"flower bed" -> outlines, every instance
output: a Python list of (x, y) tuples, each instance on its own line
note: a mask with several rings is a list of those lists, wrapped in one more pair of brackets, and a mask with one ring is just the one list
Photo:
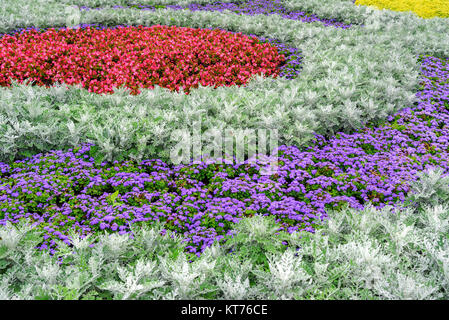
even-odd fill
[[(232, 233), (233, 225), (243, 217), (259, 214), (276, 216), (283, 229), (293, 232), (299, 230), (314, 231), (314, 221), (326, 218), (326, 210), (347, 204), (360, 210), (369, 201), (380, 207), (404, 200), (409, 188), (408, 183), (416, 178), (418, 172), (437, 165), (446, 169), (447, 141), (439, 137), (446, 135), (445, 108), (426, 104), (428, 100), (439, 99), (440, 93), (432, 90), (432, 96), (424, 98), (418, 94), (419, 102), (417, 109), (406, 109), (390, 118), (387, 124), (379, 128), (366, 127), (353, 134), (340, 133), (329, 139), (317, 134), (315, 143), (304, 152), (293, 146), (281, 146), (278, 151), (281, 166), (275, 175), (261, 176), (259, 163), (217, 164), (212, 161), (174, 167), (158, 160), (115, 162), (104, 162), (99, 166), (95, 154), (96, 147), (84, 146), (37, 156), (2, 167), (0, 197), (1, 222), (31, 219), (48, 233), (41, 248), (54, 250), (54, 237), (67, 242), (66, 230), (73, 229), (84, 235), (104, 230), (123, 234), (129, 232), (129, 224), (158, 220), (167, 223), (167, 228), (183, 235), (191, 252), (199, 255), (206, 247)], [(57, 81), (73, 84), (80, 83), (94, 93), (113, 93), (113, 88), (125, 84), (135, 95), (140, 89), (157, 84), (175, 91), (184, 85), (186, 93), (199, 82), (203, 85), (243, 84), (253, 73), (270, 72), (276, 77), (285, 59), (271, 44), (259, 44), (257, 39), (216, 30), (156, 26), (150, 27), (115, 27), (83, 25), (79, 30), (30, 29), (2, 37), (0, 44), (4, 85), (9, 85), (9, 76), (22, 81), (29, 79), (48, 86)], [(437, 71), (440, 75), (437, 85), (441, 87), (447, 77), (445, 61), (437, 61)], [(237, 64), (242, 72), (239, 76), (228, 68)], [(218, 10), (218, 5), (202, 7), (208, 10)], [(267, 12), (279, 11), (279, 7), (268, 7)], [(428, 57), (424, 66), (434, 67)]]
[[(132, 4), (97, 10), (81, 7), (89, 19), (101, 22), (96, 29), (87, 23), (77, 30), (41, 30), (42, 24), (19, 34), (10, 27), (0, 42), (0, 65), (5, 74), (1, 93), (5, 98), (0, 125), (4, 139), (21, 139), (47, 145), (39, 147), (20, 142), (2, 146), (2, 155), (21, 155), (21, 160), (0, 163), (0, 255), (3, 268), (11, 268), (11, 280), (22, 264), (29, 269), (32, 253), (28, 251), (21, 256), (20, 235), (9, 224), (29, 222), (44, 235), (28, 245), (64, 258), (58, 265), (72, 265), (99, 275), (95, 268), (106, 261), (130, 261), (139, 252), (128, 273), (118, 268), (120, 276), (113, 278), (116, 270), (101, 267), (109, 282), (102, 282), (86, 296), (96, 295), (98, 288), (120, 293), (113, 297), (142, 296), (125, 285), (141, 281), (140, 273), (171, 280), (174, 288), (179, 278), (194, 279), (192, 267), (209, 273), (216, 259), (221, 272), (227, 273), (227, 262), (238, 270), (236, 280), (220, 275), (206, 278), (212, 291), (223, 291), (225, 297), (315, 297), (331, 296), (379, 298), (431, 298), (448, 297), (447, 228), (447, 208), (439, 203), (448, 200), (449, 150), (449, 55), (441, 34), (428, 35), (435, 22), (423, 23), (410, 15), (387, 13), (376, 20), (370, 9), (355, 9), (354, 1), (326, 0), (344, 8), (334, 14), (360, 23), (350, 26), (315, 17), (309, 19), (340, 28), (332, 31), (316, 24), (303, 29), (296, 21), (285, 22), (279, 17), (256, 17), (264, 23), (248, 26), (246, 18), (229, 17), (229, 30), (237, 27), (278, 35), (287, 42), (304, 45), (304, 73), (285, 72), (290, 49), (261, 41), (265, 38), (214, 30), (173, 27), (112, 27), (119, 22), (157, 17), (161, 8)], [(167, 138), (159, 139), (156, 132), (179, 129), (179, 120), (199, 113), (209, 127), (223, 125), (221, 118), (239, 117), (237, 124), (279, 128), (285, 141), (302, 132), (313, 132), (314, 138), (301, 146), (285, 144), (274, 151), (280, 167), (269, 175), (261, 173), (264, 162), (257, 158), (237, 163), (202, 159), (177, 166), (147, 155), (162, 154), (156, 147), (157, 142), (168, 150)], [(188, 5), (192, 11), (218, 11), (227, 8), (235, 12), (281, 14), (282, 6), (276, 0), (264, 11), (257, 6), (267, 1), (241, 4)], [(173, 23), (207, 24), (218, 19), (223, 26), (227, 20), (216, 14), (182, 12), (173, 15)], [(162, 257), (171, 240), (146, 233), (125, 253), (138, 229), (156, 225), (161, 227), (156, 233), (179, 236), (183, 245), (178, 244)], [(201, 293), (203, 288), (187, 280), (172, 291), (183, 299), (191, 297), (214, 298), (220, 295)], [(172, 75), (144, 74), (148, 67), (142, 53), (161, 59)], [(110, 129), (124, 116), (139, 118), (132, 125), (116, 127), (137, 134), (131, 139)], [(409, 198), (424, 216), (399, 215), (408, 211), (402, 203)], [(71, 117), (75, 120), (51, 127), (40, 125), (50, 118)], [(191, 73), (206, 60), (208, 74), (197, 73), (199, 86), (195, 88)], [(110, 152), (108, 162), (99, 153), (119, 145), (129, 158)], [(83, 85), (85, 89), (53, 88), (54, 81)], [(184, 84), (189, 97), (171, 92), (160, 94), (155, 84), (177, 92)], [(29, 78), (49, 88), (9, 82), (11, 74), (21, 82)], [(109, 119), (101, 114), (94, 121), (88, 116), (109, 109), (120, 115)], [(249, 82), (251, 74), (270, 73), (274, 78)], [(294, 30), (268, 27), (270, 21), (298, 28)], [(245, 71), (228, 80), (233, 63)], [(185, 65), (184, 49), (196, 59), (191, 67)], [(112, 236), (93, 246), (91, 239), (104, 233)], [(50, 140), (75, 147), (52, 150)], [(61, 129), (49, 140), (46, 132), (62, 127), (73, 135), (67, 136)], [(316, 6), (315, 1), (296, 1), (289, 6)], [(307, 16), (289, 13), (281, 17), (306, 21)], [(438, 168), (440, 176), (425, 177), (422, 172)], [(142, 106), (154, 102), (155, 114), (146, 113)], [(148, 41), (162, 41), (160, 45), (146, 51)], [(152, 297), (169, 297), (171, 293), (154, 291)], [(114, 89), (125, 84), (133, 96)], [(90, 51), (83, 63), (75, 63), (85, 50)], [(19, 60), (34, 49), (33, 61)], [(142, 263), (150, 254), (159, 264), (154, 270), (153, 261)], [(162, 126), (139, 126), (168, 119)], [(24, 294), (40, 287), (23, 285)], [(267, 227), (262, 216), (278, 224)], [(420, 67), (419, 77), (415, 72), (413, 56)], [(236, 93), (241, 95), (242, 103), (234, 105)], [(204, 50), (194, 51), (199, 38)], [(8, 103), (21, 107), (19, 116)], [(407, 95), (418, 84), (413, 100)], [(254, 277), (242, 269), (254, 267)], [(74, 288), (77, 298), (85, 293), (79, 288)], [(324, 127), (325, 136), (311, 129)], [(235, 88), (246, 81), (249, 89)], [(387, 220), (372, 213), (387, 213)], [(148, 143), (147, 135), (153, 135), (155, 143)], [(217, 61), (224, 50), (225, 63)], [(26, 70), (39, 65), (43, 71)], [(271, 97), (265, 91), (276, 92), (277, 98)], [(328, 220), (330, 211), (339, 218)], [(91, 130), (79, 135), (89, 123)], [(220, 253), (214, 243), (227, 250)], [(137, 143), (139, 149), (135, 154), (132, 145)], [(173, 101), (162, 106), (156, 106), (166, 100)], [(98, 144), (84, 143), (92, 138)], [(180, 108), (186, 113), (173, 115)], [(260, 289), (254, 281), (265, 283)], [(203, 85), (215, 85), (206, 91)], [(241, 283), (241, 275), (249, 278)]]

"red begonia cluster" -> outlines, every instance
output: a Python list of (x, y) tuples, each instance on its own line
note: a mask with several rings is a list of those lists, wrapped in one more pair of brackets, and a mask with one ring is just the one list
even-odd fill
[(21, 83), (27, 79), (38, 85), (50, 86), (55, 83), (80, 84), (91, 92), (100, 93), (112, 93), (114, 89), (123, 85), (133, 94), (140, 93), (139, 87), (153, 89), (155, 85), (178, 91), (181, 86), (186, 94), (199, 85), (219, 87), (219, 86), (244, 85), (252, 75), (261, 74), (279, 76), (279, 68), (285, 61), (285, 56), (279, 54), (277, 48), (267, 43), (261, 43), (254, 37), (249, 37), (239, 33), (235, 34), (221, 30), (197, 29), (181, 27), (156, 25), (151, 27), (123, 27), (99, 30), (94, 28), (50, 30), (43, 32), (32, 30), (12, 36), (6, 35), (0, 39), (0, 86), (11, 86), (11, 78)]

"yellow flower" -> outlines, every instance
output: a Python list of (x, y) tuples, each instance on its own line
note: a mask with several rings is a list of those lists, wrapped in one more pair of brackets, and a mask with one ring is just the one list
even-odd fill
[(363, 5), (370, 6), (374, 7), (378, 9), (386, 9), (394, 11), (412, 11), (417, 15), (422, 18), (435, 18), (433, 17), (448, 18), (449, 16), (449, 0), (356, 0), (355, 3), (357, 5)]

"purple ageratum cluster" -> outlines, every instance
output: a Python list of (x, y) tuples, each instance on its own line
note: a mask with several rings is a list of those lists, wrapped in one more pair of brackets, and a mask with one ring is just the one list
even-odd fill
[(154, 221), (165, 222), (165, 230), (172, 230), (184, 237), (190, 252), (198, 255), (215, 241), (220, 241), (227, 235), (232, 235), (233, 226), (242, 218), (256, 214), (274, 215), (284, 230), (291, 232), (302, 230), (314, 232), (316, 222), (326, 218), (326, 209), (339, 207), (346, 204), (354, 208), (363, 208), (368, 200), (379, 207), (403, 201), (409, 190), (409, 182), (417, 179), (417, 173), (432, 167), (442, 167), (448, 174), (449, 144), (449, 61), (432, 57), (422, 57), (422, 90), (418, 93), (419, 103), (415, 108), (407, 108), (388, 119), (382, 127), (373, 128), (367, 127), (352, 134), (339, 134), (329, 139), (319, 135), (314, 145), (302, 151), (293, 146), (281, 146), (278, 151), (279, 169), (269, 176), (261, 175), (262, 161), (246, 161), (242, 163), (218, 163), (211, 160), (172, 167), (159, 160), (146, 160), (136, 164), (132, 161), (96, 164), (90, 155), (91, 145), (84, 145), (73, 150), (51, 152), (9, 164), (0, 163), (0, 223), (5, 224), (7, 220), (16, 223), (23, 219), (30, 220), (45, 233), (45, 240), (39, 248), (54, 251), (56, 237), (68, 243), (67, 230), (72, 228), (83, 237), (88, 234), (100, 232), (130, 233), (129, 224), (150, 224)]
[[(301, 70), (301, 64), (303, 57), (299, 49), (285, 45), (280, 40), (268, 38), (260, 37), (251, 33), (248, 37), (254, 37), (258, 38), (260, 42), (265, 43), (269, 43), (273, 46), (277, 48), (280, 55), (284, 55), (286, 60), (284, 64), (279, 67), (280, 72), (278, 77), (284, 77), (290, 80), (296, 78), (299, 74)], [(109, 29), (114, 29), (124, 27), (128, 27), (131, 25), (123, 25), (109, 26), (98, 24), (80, 24), (79, 27), (82, 28), (92, 27), (100, 30)], [(6, 34), (13, 35), (33, 30), (40, 32), (43, 32), (51, 28), (45, 28), (30, 27), (26, 28), (22, 28), (16, 29)], [(243, 34), (240, 32), (235, 32), (222, 29), (217, 29), (231, 33), (238, 33)], [(67, 29), (64, 27), (54, 28), (57, 30)], [(215, 30), (218, 28), (206, 28), (205, 29)], [(0, 38), (4, 35), (0, 33)]]
[[(261, 14), (268, 15), (277, 14), (282, 16), (283, 18), (305, 22), (321, 22), (326, 26), (333, 26), (339, 28), (346, 29), (351, 27), (351, 24), (345, 24), (334, 19), (322, 19), (313, 14), (299, 11), (289, 11), (283, 7), (280, 0), (248, 0), (241, 3), (226, 3), (216, 2), (212, 4), (207, 4), (203, 5), (199, 4), (190, 4), (185, 6), (173, 5), (158, 6), (161, 7), (168, 8), (174, 10), (179, 10), (188, 9), (192, 11), (215, 11), (222, 12), (225, 10), (230, 10), (230, 11), (240, 15), (254, 15)], [(157, 7), (148, 5), (140, 5), (124, 6), (115, 6), (112, 8), (128, 8), (132, 7), (142, 10), (154, 11)], [(81, 5), (80, 10), (100, 10), (103, 8), (91, 8)]]

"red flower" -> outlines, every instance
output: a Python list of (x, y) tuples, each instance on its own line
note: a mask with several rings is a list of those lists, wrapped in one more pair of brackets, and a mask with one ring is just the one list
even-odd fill
[(6, 35), (0, 39), (0, 86), (11, 86), (11, 78), (21, 82), (31, 79), (37, 85), (48, 86), (56, 82), (71, 84), (80, 84), (91, 92), (102, 93), (112, 93), (114, 88), (125, 85), (133, 95), (141, 92), (137, 88), (154, 88), (154, 83), (178, 92), (181, 86), (188, 95), (190, 87), (198, 88), (198, 83), (214, 87), (226, 85), (245, 84), (253, 74), (261, 74), (278, 76), (279, 72), (278, 66), (285, 62), (285, 56), (279, 55), (277, 49), (269, 44), (259, 44), (256, 39), (219, 30), (184, 28), (157, 25), (150, 27), (122, 27), (115, 29), (98, 30), (93, 28), (72, 30), (68, 29), (57, 31), (53, 29), (40, 33), (34, 30), (11, 36)]

